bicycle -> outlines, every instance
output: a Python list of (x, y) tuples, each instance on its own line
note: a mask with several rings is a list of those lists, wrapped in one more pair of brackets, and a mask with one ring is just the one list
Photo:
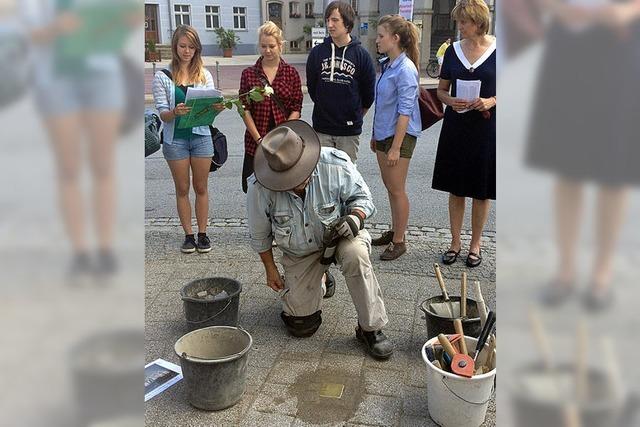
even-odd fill
[(440, 71), (440, 67), (437, 59), (429, 59), (429, 61), (426, 67), (426, 71), (428, 76), (432, 78), (438, 78), (439, 76)]

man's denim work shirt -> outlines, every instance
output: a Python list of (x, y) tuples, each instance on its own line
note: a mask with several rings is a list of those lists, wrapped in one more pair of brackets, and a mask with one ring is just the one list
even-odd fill
[(336, 149), (322, 147), (319, 161), (306, 188), (306, 192), (304, 201), (292, 191), (276, 192), (263, 187), (253, 175), (249, 178), (249, 186), (247, 198), (248, 223), (252, 249), (259, 253), (270, 250), (274, 239), (282, 251), (291, 256), (304, 257), (322, 249), (324, 228), (341, 216), (349, 213), (355, 207), (365, 213), (367, 219), (376, 211), (369, 188), (346, 153)]

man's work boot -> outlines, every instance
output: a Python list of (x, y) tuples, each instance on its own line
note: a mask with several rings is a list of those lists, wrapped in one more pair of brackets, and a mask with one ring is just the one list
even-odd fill
[(360, 341), (364, 342), (367, 348), (367, 352), (375, 359), (384, 360), (389, 358), (393, 352), (393, 345), (389, 339), (384, 334), (381, 330), (375, 331), (364, 331), (359, 325), (356, 329), (356, 336)]

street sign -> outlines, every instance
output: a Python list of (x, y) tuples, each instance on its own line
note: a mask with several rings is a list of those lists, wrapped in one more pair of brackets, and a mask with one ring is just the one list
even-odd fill
[(316, 47), (315, 46), (323, 43), (324, 39), (322, 38), (313, 38), (312, 41), (312, 47)]
[(412, 0), (399, 0), (399, 14), (405, 18), (406, 19), (410, 21), (412, 20), (413, 10), (414, 1)]
[(311, 35), (313, 39), (317, 38), (324, 39), (322, 38), (326, 37), (326, 29), (323, 27), (315, 27), (311, 28)]

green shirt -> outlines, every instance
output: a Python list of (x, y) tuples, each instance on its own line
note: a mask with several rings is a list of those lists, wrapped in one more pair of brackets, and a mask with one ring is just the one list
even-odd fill
[[(190, 139), (193, 134), (191, 128), (178, 129), (178, 126), (182, 117), (176, 116), (175, 122), (174, 133), (174, 139)], [(185, 102), (186, 94), (186, 88), (194, 85), (183, 86), (179, 86), (175, 85), (175, 105)]]

